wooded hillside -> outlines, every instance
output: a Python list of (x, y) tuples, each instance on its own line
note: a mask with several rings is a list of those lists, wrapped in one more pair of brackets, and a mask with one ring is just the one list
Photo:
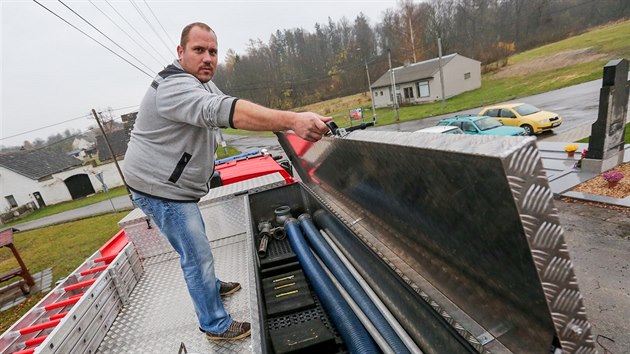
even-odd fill
[(330, 17), (327, 23), (315, 23), (312, 30), (300, 28), (278, 30), (269, 36), (268, 42), (251, 41), (246, 53), (241, 55), (229, 51), (220, 66), (214, 80), (226, 93), (251, 100), (270, 107), (287, 109), (368, 90), (366, 63), (372, 83), (389, 69), (389, 51), (393, 67), (438, 57), (437, 41), (441, 39), (443, 54), (457, 53), (483, 62), (485, 71), (499, 68), (511, 54), (581, 33), (590, 27), (622, 18), (630, 17), (630, 2), (626, 0), (433, 0), (426, 2), (414, 2), (407, 0), (384, 12), (380, 19), (368, 19), (361, 12), (357, 4), (357, 18), (334, 21)]

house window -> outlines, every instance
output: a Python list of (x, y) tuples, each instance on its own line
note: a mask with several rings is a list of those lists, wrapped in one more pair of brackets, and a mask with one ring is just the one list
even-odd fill
[(470, 79), (471, 75), (470, 72), (468, 72), (464, 74), (464, 78), (465, 80)]
[(10, 196), (5, 196), (6, 201), (8, 202), (11, 208), (14, 208), (18, 206), (18, 205), (13, 195), (8, 195)]
[(429, 97), (430, 95), (429, 85), (428, 81), (421, 81), (416, 84), (417, 88), (417, 91), (419, 95), (419, 97)]
[(404, 90), (404, 98), (407, 99), (414, 98), (414, 96), (413, 87), (405, 87)]
[(383, 96), (383, 91), (380, 91), (380, 95)]

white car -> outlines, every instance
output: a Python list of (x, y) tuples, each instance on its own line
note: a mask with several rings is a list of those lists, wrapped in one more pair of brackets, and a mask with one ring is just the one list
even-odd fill
[(415, 132), (426, 133), (431, 133), (450, 134), (463, 134), (463, 132), (459, 127), (455, 126), (432, 126), (415, 131)]

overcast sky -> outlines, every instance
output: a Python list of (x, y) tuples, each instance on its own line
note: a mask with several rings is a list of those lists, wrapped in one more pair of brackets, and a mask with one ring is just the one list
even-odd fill
[[(335, 23), (344, 16), (352, 21), (362, 11), (373, 25), (381, 21), (383, 11), (397, 7), (396, 0), (286, 1), (217, 1), (133, 0), (129, 0), (37, 1), (53, 12), (136, 65), (135, 68), (31, 0), (0, 0), (1, 26), (1, 56), (0, 67), (1, 89), (0, 146), (19, 146), (26, 140), (43, 139), (69, 128), (83, 130), (96, 122), (87, 116), (93, 108), (99, 111), (111, 107), (116, 116), (135, 111), (153, 76), (176, 57), (176, 48), (182, 28), (191, 22), (200, 21), (209, 24), (218, 35), (219, 57), (222, 62), (228, 49), (232, 48), (238, 53), (244, 53), (250, 39), (261, 39), (266, 45), (271, 34), (278, 29), (302, 28), (313, 33), (315, 23), (327, 23), (329, 16)], [(72, 10), (117, 43), (121, 49), (76, 15)], [(139, 59), (144, 64), (139, 64), (131, 55)], [(152, 29), (142, 15), (151, 23)]]

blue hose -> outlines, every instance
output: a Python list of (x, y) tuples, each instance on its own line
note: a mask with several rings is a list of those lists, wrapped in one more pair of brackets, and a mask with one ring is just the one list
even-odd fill
[(298, 219), (303, 230), (311, 245), (317, 254), (339, 282), (343, 285), (346, 290), (376, 328), (395, 353), (410, 353), (406, 346), (392, 328), (382, 314), (371, 301), (368, 296), (332, 249), (323, 238), (311, 218), (309, 214), (302, 214)]
[(290, 243), (293, 250), (296, 254), (303, 269), (305, 274), (311, 283), (326, 312), (338, 330), (346, 345), (350, 353), (379, 353), (378, 348), (359, 320), (345, 301), (340, 293), (327, 276), (321, 266), (315, 258), (312, 253), (306, 242), (296, 219), (290, 218), (285, 221), (285, 230), (288, 234)]

